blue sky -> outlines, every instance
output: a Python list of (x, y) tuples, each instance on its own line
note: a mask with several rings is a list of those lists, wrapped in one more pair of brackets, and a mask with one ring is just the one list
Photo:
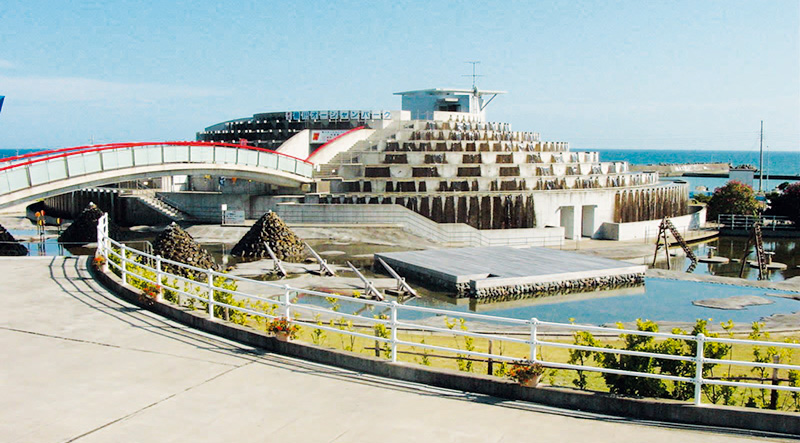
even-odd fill
[(401, 100), (391, 93), (410, 89), (471, 86), (469, 60), (479, 60), (480, 88), (509, 90), (490, 105), (489, 119), (511, 123), (514, 129), (538, 131), (544, 140), (569, 141), (573, 149), (613, 148), (758, 150), (759, 120), (765, 120), (765, 142), (772, 150), (800, 150), (800, 4), (797, 0), (737, 1), (380, 2), (174, 1), (5, 1), (0, 2), (0, 94), (7, 97), (0, 116), (0, 149), (67, 147), (91, 142), (193, 140), (196, 132), (217, 122), (269, 111), (328, 109), (399, 109)]

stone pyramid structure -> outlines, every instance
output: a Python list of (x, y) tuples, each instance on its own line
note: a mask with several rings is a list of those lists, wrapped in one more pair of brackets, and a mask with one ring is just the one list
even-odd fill
[(265, 242), (269, 245), (278, 259), (293, 262), (301, 262), (305, 256), (305, 244), (274, 212), (270, 211), (263, 215), (239, 241), (231, 251), (231, 255), (244, 257), (263, 258), (270, 258), (265, 246)]
[[(97, 238), (97, 225), (98, 219), (105, 213), (92, 203), (89, 203), (68, 228), (59, 236), (58, 241), (62, 243), (83, 244), (96, 242)], [(117, 225), (109, 220), (109, 236), (117, 241), (120, 237), (120, 231)]]
[[(199, 245), (189, 233), (173, 222), (163, 231), (156, 238), (153, 246), (154, 254), (159, 255), (163, 258), (186, 264), (203, 269), (209, 269), (218, 270), (218, 267), (210, 253)], [(164, 263), (162, 268), (166, 272), (190, 278), (198, 278), (197, 273), (185, 268)]]
[(28, 249), (17, 241), (10, 232), (9, 232), (0, 224), (0, 256), (24, 256), (28, 254)]

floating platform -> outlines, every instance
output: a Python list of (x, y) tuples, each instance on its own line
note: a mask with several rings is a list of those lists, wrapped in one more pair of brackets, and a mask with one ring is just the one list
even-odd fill
[(716, 256), (712, 257), (698, 257), (698, 262), (702, 263), (715, 264), (728, 264), (730, 261), (730, 259), (725, 257), (719, 256)]
[(643, 285), (646, 266), (604, 258), (545, 248), (516, 248), (501, 246), (445, 249), (384, 253), (376, 254), (405, 278), (437, 289), (455, 293), (456, 297), (476, 299), (482, 302), (494, 302), (577, 292), (583, 292)]

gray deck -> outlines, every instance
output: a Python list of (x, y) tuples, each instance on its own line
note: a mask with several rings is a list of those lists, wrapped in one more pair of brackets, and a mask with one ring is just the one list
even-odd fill
[(514, 247), (479, 247), (399, 252), (376, 254), (406, 278), (440, 283), (444, 287), (454, 287), (458, 284), (470, 284), (474, 287), (481, 288), (522, 284), (554, 282), (580, 279), (644, 273), (646, 267), (610, 259), (545, 248), (515, 248)]

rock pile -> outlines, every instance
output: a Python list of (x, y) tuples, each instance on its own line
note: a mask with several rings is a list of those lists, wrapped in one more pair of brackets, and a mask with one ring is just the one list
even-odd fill
[[(61, 235), (58, 239), (59, 242), (64, 243), (85, 244), (97, 241), (97, 225), (98, 219), (105, 213), (92, 203), (88, 203), (90, 204), (82, 211), (74, 221)], [(109, 220), (109, 236), (116, 240), (120, 238), (119, 229), (113, 222)]]
[(304, 243), (274, 212), (270, 211), (260, 218), (232, 249), (231, 254), (235, 256), (247, 257), (270, 258), (264, 243), (268, 243), (278, 259), (293, 262), (301, 262), (306, 255)]
[[(204, 249), (194, 240), (192, 236), (173, 222), (163, 231), (156, 238), (153, 246), (154, 254), (159, 255), (163, 258), (186, 264), (203, 269), (208, 269), (219, 270), (211, 255), (208, 251)], [(166, 272), (189, 278), (198, 279), (197, 273), (186, 268), (164, 263), (162, 269)]]
[(24, 256), (28, 254), (27, 248), (18, 242), (11, 233), (6, 230), (1, 224), (0, 227), (0, 256)]

